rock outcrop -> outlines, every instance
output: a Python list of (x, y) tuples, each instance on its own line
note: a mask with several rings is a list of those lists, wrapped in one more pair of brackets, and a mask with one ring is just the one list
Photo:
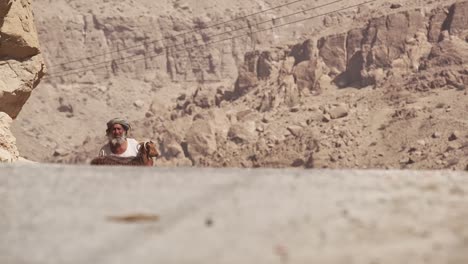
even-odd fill
[[(361, 29), (354, 29), (342, 34), (324, 37), (319, 40), (319, 46), (321, 58), (329, 69), (330, 75), (335, 77), (336, 84), (341, 87), (353, 86), (360, 87), (371, 85), (380, 85), (388, 75), (407, 75), (413, 72), (417, 72), (422, 64), (429, 58), (438, 57), (430, 55), (450, 44), (441, 42), (444, 38), (444, 32), (449, 32), (450, 36), (464, 40), (466, 39), (468, 25), (464, 11), (468, 8), (468, 2), (460, 2), (452, 5), (446, 13), (444, 8), (434, 9), (429, 15), (425, 15), (422, 10), (406, 11), (370, 20), (366, 27)], [(460, 43), (459, 47), (466, 49), (466, 43)], [(463, 56), (452, 55), (462, 61)], [(447, 55), (451, 53), (446, 51)]]
[(217, 145), (214, 125), (210, 121), (201, 119), (196, 119), (193, 123), (189, 131), (186, 136), (187, 146), (187, 150), (189, 158), (196, 164), (200, 164), (201, 160), (206, 157), (211, 155), (217, 150)]
[[(158, 81), (158, 74), (166, 75), (172, 82), (212, 82), (234, 77), (237, 73), (237, 55), (244, 52), (243, 48), (233, 46), (213, 47), (209, 43), (220, 39), (217, 28), (200, 30), (208, 25), (209, 17), (195, 17), (191, 18), (168, 15), (142, 15), (138, 12), (135, 17), (131, 17), (132, 11), (119, 17), (112, 13), (105, 15), (96, 10), (85, 14), (80, 13), (75, 10), (65, 10), (68, 16), (60, 17), (52, 16), (43, 21), (39, 21), (38, 25), (43, 42), (55, 42), (49, 47), (45, 47), (46, 60), (51, 63), (50, 71), (52, 76), (56, 77), (53, 82), (60, 83), (98, 79), (102, 77), (121, 76), (132, 78), (146, 78), (151, 81)], [(46, 33), (52, 23), (55, 30), (67, 29), (61, 37)], [(76, 49), (81, 52), (74, 58), (70, 58), (70, 54), (74, 54)], [(92, 57), (88, 54), (100, 54)]]
[[(291, 106), (291, 92), (298, 98), (305, 92), (312, 92), (316, 94), (320, 92), (320, 78), (326, 74), (332, 78), (337, 86), (342, 88), (349, 87), (361, 88), (369, 85), (378, 86), (389, 80), (389, 76), (405, 76), (419, 71), (421, 67), (426, 68), (437, 65), (463, 65), (466, 61), (466, 52), (468, 48), (468, 22), (465, 14), (468, 10), (468, 1), (456, 3), (448, 7), (434, 9), (427, 14), (420, 9), (404, 11), (370, 19), (364, 27), (352, 29), (347, 32), (324, 36), (317, 40), (310, 39), (289, 48), (283, 49), (280, 56), (272, 56), (270, 51), (258, 51), (250, 53), (246, 56), (238, 78), (236, 91), (241, 94), (254, 87), (263, 87), (261, 80), (273, 80), (278, 82), (278, 87), (286, 88), (286, 92), (281, 95), (281, 88), (277, 91), (264, 93), (259, 109), (264, 110), (273, 109), (275, 105), (285, 103)], [(275, 72), (276, 65), (282, 65), (279, 70)], [(455, 79), (464, 79), (459, 73)], [(294, 78), (294, 83), (291, 82), (289, 72)], [(284, 97), (279, 100), (279, 94)], [(458, 82), (463, 85), (463, 80)]]
[(3, 112), (0, 112), (0, 162), (12, 162), (18, 159), (19, 155), (18, 150), (16, 146), (16, 139), (12, 134), (10, 130), (10, 126), (12, 122), (12, 118)]
[(18, 159), (18, 151), (15, 145), (15, 140), (9, 129), (11, 119), (15, 119), (33, 90), (38, 84), (43, 76), (45, 71), (42, 57), (39, 51), (39, 46), (31, 9), (29, 1), (25, 0), (20, 1), (16, 0), (0, 0), (0, 111), (2, 123), (2, 128), (0, 132), (0, 150), (5, 156), (8, 152), (10, 156), (6, 158), (1, 158), (2, 161), (13, 161)]

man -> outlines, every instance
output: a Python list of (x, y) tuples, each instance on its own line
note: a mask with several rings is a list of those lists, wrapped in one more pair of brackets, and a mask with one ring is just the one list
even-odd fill
[(108, 138), (109, 142), (102, 147), (99, 153), (99, 156), (106, 156), (129, 157), (136, 157), (138, 153), (139, 148), (139, 144), (135, 139), (131, 138), (127, 138), (127, 134), (131, 127), (127, 120), (120, 118), (115, 118), (107, 122), (107, 127), (106, 134)]

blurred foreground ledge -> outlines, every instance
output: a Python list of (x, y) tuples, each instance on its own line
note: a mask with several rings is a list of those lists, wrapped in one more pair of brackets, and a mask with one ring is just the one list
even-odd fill
[(289, 169), (169, 169), (125, 167), (102, 167), (31, 164), (13, 165), (0, 165), (0, 263), (252, 263), (468, 263), (468, 205), (468, 173), (460, 171), (293, 170)]

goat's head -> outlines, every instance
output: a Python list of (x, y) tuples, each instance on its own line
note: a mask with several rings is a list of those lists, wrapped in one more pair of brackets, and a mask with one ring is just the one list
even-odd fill
[(149, 157), (158, 157), (159, 155), (159, 153), (157, 149), (156, 144), (152, 141), (146, 141), (148, 142), (141, 143), (143, 148), (142, 149), (143, 153), (147, 155)]

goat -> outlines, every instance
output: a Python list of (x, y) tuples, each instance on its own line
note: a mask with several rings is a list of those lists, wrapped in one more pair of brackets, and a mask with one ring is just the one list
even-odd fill
[(125, 157), (109, 156), (105, 156), (97, 157), (92, 160), (90, 164), (93, 165), (102, 165), (125, 166), (152, 166), (153, 162), (152, 157), (158, 157), (159, 153), (155, 143), (151, 141), (148, 142), (140, 143), (139, 154), (135, 157)]

